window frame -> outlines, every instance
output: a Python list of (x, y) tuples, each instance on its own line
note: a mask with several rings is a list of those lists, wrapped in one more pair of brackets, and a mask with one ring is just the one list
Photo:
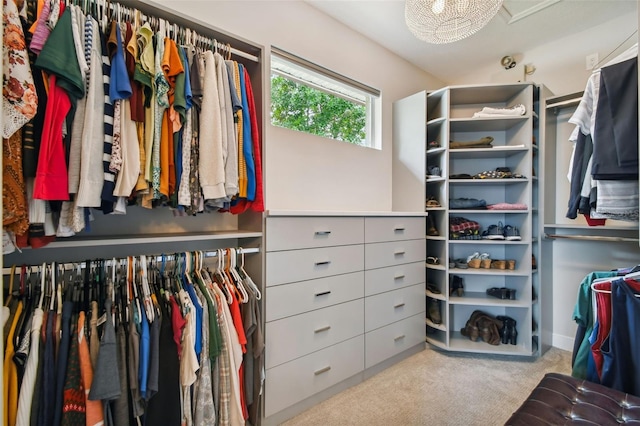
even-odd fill
[[(302, 131), (301, 132), (362, 147), (380, 150), (381, 146), (380, 130), (381, 126), (381, 94), (379, 90), (300, 57), (272, 45), (269, 70), (269, 82), (275, 74), (294, 82), (345, 100), (351, 103), (363, 105), (366, 111), (365, 132), (365, 138), (362, 144), (351, 143), (351, 142)], [(274, 57), (278, 61), (282, 61), (295, 68), (301, 69), (303, 73), (307, 73), (327, 83), (327, 86), (347, 88), (342, 92), (315, 83), (274, 68)], [(364, 100), (359, 99), (355, 96), (349, 96), (349, 91), (359, 94)], [(269, 110), (272, 110), (271, 89), (270, 83), (270, 103)], [(286, 128), (273, 123), (270, 116), (269, 121), (271, 125)]]

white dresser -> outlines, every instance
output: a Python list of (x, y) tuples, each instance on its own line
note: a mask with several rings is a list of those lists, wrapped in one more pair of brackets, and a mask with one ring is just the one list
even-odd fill
[(266, 370), (264, 424), (277, 424), (335, 393), (360, 381), (398, 359), (423, 349), (425, 340), (425, 214), (298, 214), (271, 213), (266, 216), (265, 305)]

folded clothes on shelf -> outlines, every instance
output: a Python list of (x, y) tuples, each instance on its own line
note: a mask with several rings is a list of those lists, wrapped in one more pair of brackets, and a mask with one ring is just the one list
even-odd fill
[(486, 202), (484, 199), (466, 198), (457, 198), (449, 200), (449, 209), (486, 209)]
[(487, 205), (487, 209), (492, 210), (527, 210), (528, 208), (526, 204), (520, 203), (495, 203), (497, 204), (493, 204)]
[(506, 108), (502, 108), (484, 107), (481, 111), (474, 113), (473, 118), (495, 117), (506, 116), (520, 116), (525, 115), (526, 111), (525, 106), (521, 104), (517, 104), (512, 107)]
[(477, 140), (467, 141), (450, 141), (449, 146), (450, 149), (476, 148), (491, 148), (494, 138), (490, 136), (487, 136)]

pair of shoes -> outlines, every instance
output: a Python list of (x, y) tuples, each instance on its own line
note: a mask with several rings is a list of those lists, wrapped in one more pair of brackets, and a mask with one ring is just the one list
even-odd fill
[(429, 214), (427, 217), (427, 235), (430, 236), (439, 236), (439, 233), (435, 225), (433, 217)]
[(427, 298), (427, 318), (435, 324), (442, 324), (442, 319), (440, 309), (440, 301), (436, 299), (431, 298)]
[(427, 178), (437, 178), (441, 177), (441, 170), (439, 166), (436, 166), (432, 165), (427, 167)]
[(509, 270), (515, 270), (516, 261), (512, 259), (507, 259), (506, 261), (505, 259), (506, 265), (506, 269)]
[(460, 269), (468, 269), (468, 264), (465, 259), (456, 259), (452, 262), (454, 263), (454, 267)]
[(517, 345), (517, 339), (516, 320), (508, 316), (497, 316), (496, 319), (502, 321), (502, 326), (500, 330), (500, 338), (502, 343), (505, 344), (510, 343), (508, 344)]
[(495, 297), (502, 300), (516, 300), (516, 289), (511, 289), (504, 287), (500, 288), (494, 287), (486, 290), (486, 294), (490, 296)]
[(432, 265), (439, 265), (440, 263), (439, 258), (434, 256), (428, 256), (426, 259), (426, 263)]
[(537, 264), (536, 260), (535, 255), (532, 254), (532, 269), (535, 270), (537, 269)]

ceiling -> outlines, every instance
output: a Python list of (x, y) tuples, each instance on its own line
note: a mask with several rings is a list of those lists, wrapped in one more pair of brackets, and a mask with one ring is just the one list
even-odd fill
[[(576, 33), (620, 16), (636, 12), (638, 5), (636, 0), (505, 0), (502, 8), (486, 27), (470, 37), (454, 43), (441, 45), (428, 44), (417, 39), (409, 32), (404, 22), (404, 0), (305, 0), (312, 6), (390, 50), (445, 82), (450, 82), (467, 74), (469, 69), (498, 60), (504, 55), (524, 52), (553, 40)], [(621, 42), (631, 34), (620, 34)], [(491, 48), (491, 56), (487, 54)]]

